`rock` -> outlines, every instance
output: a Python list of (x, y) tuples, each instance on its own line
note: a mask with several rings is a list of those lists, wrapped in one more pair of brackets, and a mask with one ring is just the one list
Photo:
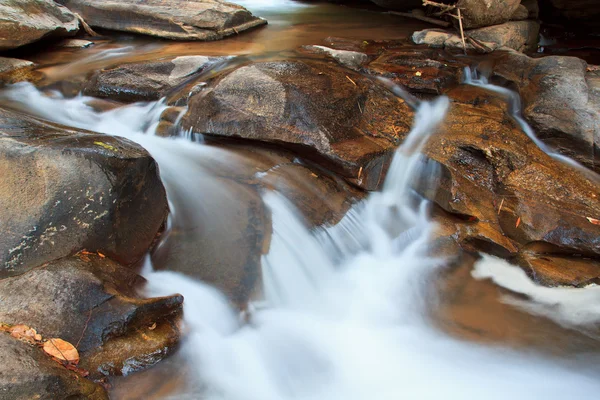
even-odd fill
[(327, 167), (362, 188), (373, 190), (380, 184), (381, 174), (390, 160), (394, 149), (409, 130), (412, 113), (407, 105), (370, 79), (358, 74), (327, 63), (312, 61), (288, 60), (290, 61), (264, 62), (246, 65), (212, 80), (204, 90), (190, 97), (188, 111), (182, 118), (182, 129), (217, 137), (236, 137), (280, 144), (311, 159), (319, 160)]
[[(24, 324), (34, 328), (43, 338), (57, 337), (77, 346), (81, 359), (80, 366), (89, 370), (92, 376), (111, 373), (124, 373), (136, 367), (140, 369), (147, 365), (142, 362), (147, 359), (152, 366), (152, 357), (160, 359), (170, 353), (179, 338), (178, 330), (172, 326), (182, 310), (183, 297), (179, 295), (142, 300), (135, 292), (145, 280), (129, 269), (96, 254), (81, 254), (52, 262), (31, 270), (21, 275), (0, 280), (0, 321), (10, 324)], [(155, 333), (144, 332), (155, 323), (160, 325)], [(146, 341), (140, 337), (145, 334), (155, 337)], [(108, 361), (112, 364), (111, 368), (106, 366)], [(132, 364), (130, 359), (139, 361)]]
[(40, 76), (33, 71), (36, 66), (33, 62), (12, 58), (0, 57), (0, 86), (4, 84), (10, 84), (27, 80), (36, 80)]
[(527, 9), (528, 13), (528, 18), (531, 19), (537, 19), (539, 18), (540, 8), (538, 2), (538, 0), (521, 0), (521, 5), (525, 7)]
[(507, 47), (520, 52), (529, 51), (535, 51), (537, 48), (540, 25), (537, 21), (513, 21), (498, 25), (467, 31), (466, 34), (473, 38), (482, 42), (491, 43), (497, 43), (497, 47)]
[(70, 36), (74, 35), (79, 29), (79, 21), (73, 13), (51, 0), (5, 0), (0, 5), (0, 50), (13, 49), (39, 40), (43, 38)]
[(553, 287), (556, 286), (567, 286), (584, 287), (591, 284), (596, 284), (600, 283), (600, 261), (578, 257), (559, 256), (548, 254), (539, 254), (524, 252), (518, 259), (521, 266), (535, 282), (541, 285)]
[[(512, 49), (518, 51), (534, 51), (537, 47), (539, 31), (540, 25), (535, 21), (526, 20), (528, 21), (513, 21), (498, 25), (478, 29), (468, 30), (464, 34), (480, 42), (490, 50), (496, 50), (503, 47)], [(463, 49), (462, 41), (459, 35), (454, 33), (437, 29), (427, 29), (413, 33), (412, 40), (415, 44), (424, 44), (434, 48)], [(465, 47), (469, 50), (480, 50), (468, 42)]]
[(515, 11), (511, 17), (512, 22), (513, 21), (518, 21), (525, 20), (529, 18), (529, 11), (525, 6), (521, 4)]
[(461, 9), (463, 18), (463, 28), (468, 29), (479, 28), (494, 25), (502, 24), (510, 20), (520, 4), (520, 0), (458, 0), (456, 5)]
[(104, 98), (125, 102), (152, 101), (160, 99), (186, 79), (189, 75), (200, 72), (224, 58), (198, 56), (182, 56), (167, 60), (127, 64), (99, 71), (92, 75), (83, 88), (84, 94), (95, 97)]
[(60, 0), (59, 3), (80, 14), (90, 26), (95, 27), (161, 37), (176, 40), (217, 40), (266, 23), (264, 19), (255, 17), (247, 10), (240, 6), (220, 0), (190, 0), (183, 2), (172, 0), (149, 0), (142, 2), (135, 0)]
[(23, 273), (46, 262), (75, 253), (82, 249), (98, 251), (125, 264), (137, 262), (145, 255), (157, 236), (166, 219), (168, 208), (164, 189), (160, 180), (156, 163), (143, 148), (125, 139), (71, 129), (47, 122), (42, 122), (19, 113), (0, 109), (0, 174), (3, 178), (0, 182), (0, 230), (5, 233), (0, 237), (0, 278)]
[(553, 7), (572, 24), (583, 25), (598, 27), (600, 19), (600, 4), (594, 0), (548, 0), (548, 2)]
[(425, 155), (441, 164), (443, 172), (440, 182), (440, 190), (432, 200), (453, 217), (447, 222), (450, 226), (446, 232), (468, 249), (491, 252), (504, 257), (515, 256), (522, 250), (573, 256), (580, 255), (597, 258), (600, 253), (600, 226), (590, 223), (585, 217), (600, 215), (599, 185), (576, 170), (551, 158), (540, 150), (505, 113), (506, 105), (501, 96), (477, 87), (458, 87), (447, 92), (454, 102), (445, 122), (435, 139), (430, 141), (424, 151)]
[(22, 400), (35, 399), (47, 400), (60, 399), (75, 399), (108, 400), (108, 396), (103, 387), (90, 381), (67, 369), (44, 354), (42, 350), (13, 338), (6, 333), (0, 332), (0, 397), (4, 399)]
[(316, 46), (312, 45), (310, 46), (305, 46), (302, 48), (306, 51), (315, 53), (320, 54), (324, 54), (329, 56), (335, 60), (340, 64), (346, 67), (358, 71), (368, 60), (368, 56), (365, 54), (360, 52), (341, 50), (336, 50), (328, 47), (322, 46)]
[(86, 48), (91, 46), (94, 45), (94, 42), (88, 40), (76, 39), (65, 39), (57, 43), (57, 47), (68, 48)]
[(391, 9), (405, 10), (418, 7), (422, 7), (422, 0), (370, 0), (374, 3), (379, 6), (384, 8)]
[(493, 68), (494, 74), (514, 84), (517, 88), (522, 99), (524, 116), (536, 132), (539, 138), (561, 153), (573, 157), (590, 168), (600, 172), (600, 92), (594, 90), (593, 81), (586, 74), (587, 65), (583, 60), (572, 57), (552, 56), (534, 59), (518, 53), (508, 52), (497, 55)]

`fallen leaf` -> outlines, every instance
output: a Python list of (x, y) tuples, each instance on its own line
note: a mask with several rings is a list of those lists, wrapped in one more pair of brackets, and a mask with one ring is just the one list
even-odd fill
[(26, 341), (32, 344), (36, 344), (34, 343), (42, 340), (42, 337), (36, 331), (36, 330), (26, 325), (20, 324), (11, 327), (8, 331), (11, 335), (13, 337), (17, 339)]
[(588, 217), (585, 218), (591, 223), (595, 225), (600, 225), (600, 220), (594, 218)]
[(78, 374), (83, 377), (87, 377), (89, 375), (89, 371), (79, 368), (73, 364), (70, 363), (65, 365), (65, 369), (66, 368)]
[(97, 255), (101, 258), (105, 258), (106, 256), (100, 252), (97, 252)]
[(96, 141), (95, 140), (94, 144), (109, 150), (115, 151), (115, 152), (119, 150), (113, 146), (102, 142)]
[(153, 330), (156, 329), (157, 325), (156, 322), (154, 323), (149, 327), (148, 328), (149, 330)]
[(47, 340), (44, 344), (43, 349), (47, 354), (59, 360), (68, 362), (76, 365), (79, 361), (79, 355), (77, 349), (70, 343), (59, 338), (52, 338)]
[(414, 74), (419, 77), (423, 74), (419, 71), (418, 71)]
[(518, 228), (521, 222), (521, 218), (519, 216), (516, 222), (516, 228)]

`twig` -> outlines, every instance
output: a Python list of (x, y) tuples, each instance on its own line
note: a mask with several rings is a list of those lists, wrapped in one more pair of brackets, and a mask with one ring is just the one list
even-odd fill
[(358, 85), (350, 78), (350, 77), (346, 75), (346, 77), (350, 82), (356, 86)]
[(92, 315), (93, 309), (90, 309), (90, 311), (88, 317), (81, 335), (75, 346), (75, 348), (78, 348), (81, 341), (86, 331), (90, 320)]
[(466, 48), (465, 38), (463, 28), (461, 12), (460, 8), (457, 8), (457, 13), (459, 24), (460, 31), (463, 48), (465, 54), (467, 53)]
[(498, 212), (498, 215), (500, 215), (503, 205), (505, 199), (503, 198), (500, 204)]
[(74, 14), (78, 19), (81, 25), (88, 35), (95, 37), (99, 36), (85, 21), (79, 14), (74, 12)]

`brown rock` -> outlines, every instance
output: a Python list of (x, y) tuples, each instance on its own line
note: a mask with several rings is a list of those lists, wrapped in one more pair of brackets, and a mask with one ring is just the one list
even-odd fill
[(19, 59), (0, 57), (0, 86), (4, 84), (12, 84), (21, 81), (27, 81), (36, 80), (39, 76), (33, 71), (36, 66), (33, 62)]
[(584, 25), (597, 27), (600, 22), (600, 4), (595, 0), (549, 0), (549, 3), (565, 17), (569, 21), (574, 24)]
[(321, 61), (287, 61), (258, 63), (241, 67), (210, 82), (208, 88), (190, 98), (188, 111), (182, 119), (182, 128), (212, 136), (225, 137), (237, 137), (281, 144), (308, 157), (322, 161), (327, 167), (363, 188), (373, 190), (379, 186), (381, 174), (390, 159), (394, 149), (408, 131), (412, 114), (408, 106), (379, 85), (359, 74)]
[(64, 127), (32, 118), (15, 112), (0, 109), (0, 174), (3, 178), (0, 182), (0, 230), (5, 233), (0, 237), (0, 277), (18, 275), (45, 262), (74, 253), (82, 249), (101, 252), (125, 264), (137, 262), (146, 254), (166, 219), (168, 208), (164, 189), (160, 180), (156, 163), (144, 149), (128, 140)]
[(520, 4), (520, 0), (458, 0), (456, 5), (461, 9), (463, 17), (463, 25), (465, 29), (478, 28), (501, 24), (510, 20)]
[(176, 40), (217, 40), (266, 23), (266, 20), (254, 16), (247, 10), (240, 6), (220, 0), (190, 0), (183, 2), (172, 0), (147, 0), (142, 2), (135, 0), (60, 0), (59, 2), (75, 12), (79, 13), (90, 26), (95, 27), (161, 37)]
[(559, 256), (548, 254), (537, 254), (529, 252), (524, 252), (519, 258), (519, 263), (536, 283), (546, 286), (563, 286), (567, 285), (579, 287), (583, 287), (590, 284), (596, 284), (600, 283), (600, 261), (578, 257)]
[(381, 7), (391, 9), (405, 10), (422, 6), (422, 0), (371, 0), (372, 2)]
[(43, 38), (69, 36), (75, 35), (79, 28), (79, 21), (73, 13), (51, 0), (5, 0), (0, 5), (0, 50), (13, 49), (39, 40)]
[(515, 11), (511, 17), (511, 21), (516, 21), (525, 20), (529, 18), (529, 10), (525, 6), (521, 4)]

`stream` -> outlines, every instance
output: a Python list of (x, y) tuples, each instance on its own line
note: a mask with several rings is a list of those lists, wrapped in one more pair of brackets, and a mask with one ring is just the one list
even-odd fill
[[(450, 101), (444, 96), (419, 101), (410, 134), (396, 152), (382, 190), (353, 201), (339, 222), (313, 228), (299, 209), (279, 190), (258, 190), (258, 198), (226, 176), (242, 176), (260, 180), (281, 155), (275, 151), (204, 142), (201, 137), (181, 132), (174, 139), (154, 135), (165, 101), (138, 103), (103, 111), (92, 107), (96, 99), (85, 96), (67, 97), (22, 83), (0, 90), (0, 104), (60, 124), (124, 137), (145, 147), (157, 161), (170, 204), (169, 226), (155, 253), (148, 256), (141, 274), (148, 280), (145, 296), (162, 296), (180, 292), (184, 297), (184, 340), (176, 354), (146, 371), (115, 379), (110, 393), (113, 399), (300, 400), (499, 399), (596, 399), (600, 390), (600, 340), (585, 327), (600, 323), (600, 288), (542, 288), (532, 283), (522, 270), (490, 255), (448, 273), (449, 257), (434, 246), (435, 223), (431, 220), (431, 205), (411, 189), (418, 185), (432, 185), (441, 174), (434, 164), (424, 163), (420, 152), (446, 116)], [(61, 56), (66, 65), (43, 53), (38, 60), (51, 81), (118, 62), (147, 59), (160, 55), (260, 55), (318, 43), (329, 36), (383, 39), (405, 37), (423, 24), (370, 10), (287, 0), (272, 1), (246, 0), (237, 2), (269, 20), (268, 27), (216, 43), (161, 43), (153, 46), (139, 38), (110, 42)], [(245, 255), (239, 244), (238, 218), (246, 218), (247, 198), (266, 208), (271, 229), (269, 247), (262, 252), (259, 271), (242, 290), (243, 296), (235, 298), (212, 285), (225, 273), (214, 264), (203, 281), (193, 271), (204, 263), (202, 252), (190, 249), (211, 247), (223, 262)], [(451, 295), (438, 287), (461, 280), (463, 287)], [(284, 180), (297, 180), (310, 190), (311, 182), (295, 176), (282, 174)], [(467, 78), (465, 82), (493, 89), (486, 81)], [(334, 207), (332, 199), (324, 198), (324, 204)], [(450, 302), (450, 296), (464, 300)]]

